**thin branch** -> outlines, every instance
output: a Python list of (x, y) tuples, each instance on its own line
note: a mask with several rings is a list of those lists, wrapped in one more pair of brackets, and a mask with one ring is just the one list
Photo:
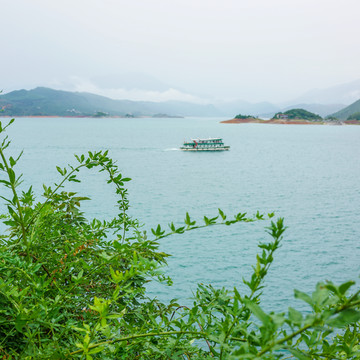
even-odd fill
[[(167, 331), (169, 332), (153, 333), (140, 334), (132, 335), (128, 336), (117, 339), (110, 340), (94, 344), (89, 345), (88, 349), (92, 349), (98, 347), (98, 346), (107, 345), (119, 342), (131, 340), (139, 338), (150, 337), (160, 336), (177, 335), (184, 335), (188, 334), (197, 335), (202, 337), (206, 337), (206, 334), (204, 333), (192, 331)], [(84, 351), (81, 349), (70, 353), (67, 355), (74, 355), (80, 353)]]

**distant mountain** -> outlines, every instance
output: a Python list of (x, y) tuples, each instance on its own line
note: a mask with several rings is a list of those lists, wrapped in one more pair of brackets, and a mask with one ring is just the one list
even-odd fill
[(240, 113), (249, 114), (254, 116), (258, 116), (264, 114), (272, 114), (272, 115), (281, 109), (277, 106), (268, 102), (252, 103), (241, 100), (234, 100), (236, 101), (220, 102), (215, 102), (216, 108), (220, 110), (224, 115), (229, 116), (233, 116)]
[(351, 82), (338, 85), (323, 89), (314, 89), (307, 92), (301, 96), (287, 103), (285, 106), (296, 103), (301, 104), (301, 103), (312, 104), (337, 104), (341, 103), (347, 105), (351, 104), (356, 100), (360, 98), (360, 79)]
[(0, 115), (17, 116), (91, 116), (99, 112), (108, 114), (111, 116), (125, 116), (127, 113), (135, 116), (152, 116), (159, 113), (180, 116), (220, 116), (223, 114), (212, 105), (206, 105), (196, 104), (178, 101), (154, 102), (122, 100), (116, 100), (94, 94), (78, 92), (71, 92), (51, 89), (49, 88), (39, 87), (32, 90), (18, 90), (0, 96), (0, 108), (5, 109)]
[(360, 112), (360, 99), (359, 99), (352, 104), (333, 114), (330, 115), (341, 120), (347, 120), (348, 117), (353, 114), (356, 113)]
[[(213, 105), (209, 104), (198, 104), (190, 102), (173, 100), (160, 102), (124, 100), (115, 100), (107, 97), (84, 92), (72, 92), (40, 87), (30, 90), (18, 90), (5, 94), (0, 95), (0, 109), (4, 108), (0, 115), (15, 116), (93, 116), (98, 113), (104, 113), (110, 116), (153, 116), (157, 114), (167, 114), (171, 116), (233, 116), (240, 113), (255, 116), (271, 118), (275, 113), (284, 112), (293, 108), (301, 108), (324, 117), (341, 109), (345, 106), (336, 102), (331, 104), (309, 103), (293, 103), (287, 106), (278, 106), (268, 102), (252, 103), (240, 100), (223, 102), (217, 102)], [(353, 113), (359, 111), (351, 108), (349, 112)], [(346, 115), (340, 115), (341, 120), (351, 114)], [(151, 79), (148, 79), (150, 87)], [(157, 85), (161, 88), (161, 84)]]

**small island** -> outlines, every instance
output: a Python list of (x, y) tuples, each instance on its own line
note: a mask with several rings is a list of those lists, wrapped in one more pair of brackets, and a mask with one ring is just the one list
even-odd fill
[(291, 109), (291, 110), (276, 113), (271, 119), (265, 120), (255, 116), (238, 114), (231, 120), (220, 121), (223, 123), (231, 124), (256, 123), (267, 124), (306, 125), (335, 125), (352, 124), (358, 122), (358, 121), (341, 121), (334, 117), (331, 117), (324, 119), (320, 116), (303, 109)]

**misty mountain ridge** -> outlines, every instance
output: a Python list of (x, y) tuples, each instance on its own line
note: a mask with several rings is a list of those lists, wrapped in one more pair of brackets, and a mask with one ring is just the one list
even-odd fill
[(222, 116), (221, 112), (211, 104), (205, 105), (177, 101), (155, 102), (123, 100), (115, 100), (99, 95), (83, 92), (72, 92), (41, 87), (30, 90), (17, 90), (0, 96), (0, 105), (3, 109), (2, 115), (15, 116), (92, 116), (98, 112), (102, 112), (112, 116), (125, 116), (129, 114), (136, 116), (153, 116), (160, 113), (175, 116)]
[[(4, 108), (2, 115), (15, 116), (91, 116), (98, 112), (102, 112), (112, 116), (125, 116), (129, 114), (136, 116), (153, 116), (157, 114), (167, 114), (173, 116), (222, 116), (231, 118), (238, 114), (247, 114), (262, 117), (272, 117), (275, 113), (295, 108), (301, 108), (324, 117), (339, 111), (346, 106), (338, 102), (330, 103), (299, 103), (293, 102), (287, 106), (282, 106), (266, 102), (251, 103), (243, 100), (223, 101), (216, 100), (213, 104), (200, 104), (189, 101), (170, 100), (157, 102), (151, 101), (118, 100), (88, 92), (73, 92), (42, 87), (38, 87), (31, 90), (17, 90), (4, 94), (0, 94), (0, 106)], [(341, 90), (346, 91), (341, 98), (345, 98), (348, 90), (352, 89), (355, 95), (358, 84), (360, 90), (360, 80), (323, 90), (323, 94), (334, 93)], [(168, 89), (168, 85), (158, 82), (150, 77), (144, 80), (149, 90), (156, 86), (160, 90)], [(105, 81), (102, 85), (111, 86), (119, 86), (118, 82), (125, 77), (115, 78), (109, 76), (108, 80), (115, 80), (112, 84)], [(129, 87), (135, 86), (134, 76), (129, 76)], [(146, 87), (139, 74), (139, 86)]]
[[(93, 77), (87, 82), (95, 86), (91, 87), (84, 86), (76, 87), (76, 90), (101, 94), (104, 96), (116, 99), (131, 99), (137, 101), (143, 101), (162, 102), (168, 100), (177, 100), (204, 104), (209, 103), (213, 104), (226, 115), (229, 116), (231, 112), (236, 111), (236, 106), (241, 106), (240, 110), (252, 113), (255, 115), (266, 114), (291, 107), (295, 104), (306, 104), (310, 109), (316, 107), (315, 104), (319, 104), (319, 112), (322, 114), (328, 114), (352, 103), (360, 98), (360, 79), (326, 88), (309, 90), (297, 98), (279, 103), (271, 103), (267, 101), (258, 102), (246, 101), (240, 98), (236, 99), (236, 93), (232, 94), (235, 100), (221, 99), (212, 99), (211, 95), (200, 94), (188, 89), (181, 88), (175, 84), (170, 84), (144, 73), (131, 72), (120, 74), (110, 74)], [(147, 91), (160, 98), (147, 97)], [(139, 96), (134, 97), (132, 92), (139, 91)], [(331, 105), (328, 110), (323, 105)], [(161, 96), (165, 94), (166, 92), (168, 96)]]
[(301, 96), (297, 98), (287, 102), (282, 105), (284, 106), (288, 106), (295, 103), (318, 104), (330, 105), (335, 104), (344, 104), (344, 106), (351, 104), (360, 98), (360, 79), (354, 81), (337, 85), (322, 89), (314, 89), (307, 92)]
[(354, 114), (356, 113), (360, 113), (360, 99), (358, 100), (341, 110), (330, 115), (337, 118), (341, 120), (347, 120), (349, 116)]

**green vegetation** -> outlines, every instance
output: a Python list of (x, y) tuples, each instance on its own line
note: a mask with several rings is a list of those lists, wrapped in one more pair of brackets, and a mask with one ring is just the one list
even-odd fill
[(94, 117), (109, 117), (109, 114), (108, 113), (97, 111), (99, 112), (97, 112), (93, 115), (91, 116)]
[(285, 112), (280, 112), (275, 114), (273, 118), (274, 119), (280, 118), (293, 119), (310, 120), (315, 121), (322, 120), (321, 116), (315, 114), (303, 109), (292, 109)]
[[(292, 307), (280, 313), (266, 313), (261, 306), (261, 297), (264, 281), (280, 245), (286, 228), (282, 218), (272, 221), (274, 214), (256, 214), (252, 216), (240, 213), (229, 219), (220, 209), (217, 216), (205, 217), (200, 224), (186, 215), (184, 224), (178, 227), (171, 223), (167, 229), (157, 226), (152, 232), (151, 240), (142, 230), (137, 220), (128, 215), (129, 202), (125, 185), (131, 180), (123, 176), (106, 152), (90, 152), (76, 157), (77, 164), (56, 168), (61, 178), (53, 187), (44, 186), (43, 200), (37, 203), (31, 187), (23, 191), (18, 190), (23, 178), (14, 171), (20, 157), (5, 156), (10, 143), (4, 136), (0, 144), (0, 171), (1, 197), (7, 206), (8, 212), (0, 217), (9, 230), (0, 237), (0, 359), (84, 359), (88, 360), (137, 359), (290, 359), (358, 359), (360, 355), (360, 290), (353, 290), (354, 282), (350, 281), (339, 285), (328, 282), (319, 284), (310, 296), (295, 289), (295, 297), (307, 303), (311, 311), (302, 313)], [(159, 240), (210, 226), (244, 226), (255, 221), (267, 221), (268, 242), (260, 243), (251, 278), (243, 280), (248, 290), (241, 294), (238, 289), (217, 289), (210, 285), (198, 285), (191, 308), (183, 306), (174, 300), (164, 304), (147, 296), (144, 284), (152, 278), (168, 285), (172, 280), (162, 273), (159, 267), (166, 264), (167, 254), (159, 250)], [(118, 215), (110, 221), (88, 220), (80, 210), (81, 202), (89, 199), (64, 190), (64, 183), (80, 182), (78, 176), (82, 170), (96, 170), (106, 173), (108, 185), (113, 187), (118, 200)], [(0, 125), (0, 133), (2, 137), (10, 123), (5, 126)]]
[(330, 116), (332, 115), (328, 116), (324, 119), (331, 121), (339, 121), (337, 120), (339, 119), (334, 116)]
[(334, 116), (341, 120), (345, 120), (349, 118), (352, 115), (360, 112), (360, 98), (359, 100), (339, 111), (331, 115)]
[(235, 116), (235, 119), (249, 119), (254, 118), (256, 117), (249, 115), (245, 115), (239, 114)]
[(347, 120), (360, 120), (360, 112), (355, 112), (357, 113), (354, 113), (347, 118)]

